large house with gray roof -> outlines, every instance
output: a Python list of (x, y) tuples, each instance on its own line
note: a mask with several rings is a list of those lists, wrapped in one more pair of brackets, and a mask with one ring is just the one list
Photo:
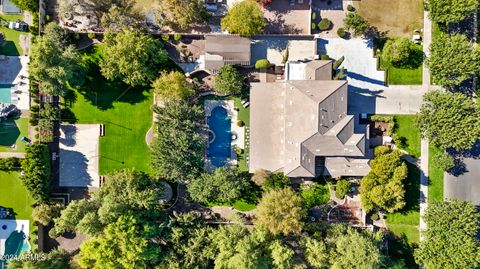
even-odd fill
[(287, 176), (292, 177), (311, 178), (323, 175), (332, 177), (353, 176), (365, 176), (370, 170), (367, 157), (370, 153), (366, 133), (355, 133), (355, 124), (353, 115), (347, 115), (347, 102), (348, 96), (347, 81), (341, 80), (332, 80), (332, 62), (317, 60), (306, 63), (300, 62), (288, 63), (285, 69), (287, 79), (283, 81), (251, 83), (250, 100), (250, 127), (249, 168), (250, 172), (254, 172), (258, 169), (264, 169), (274, 172), (282, 172)]

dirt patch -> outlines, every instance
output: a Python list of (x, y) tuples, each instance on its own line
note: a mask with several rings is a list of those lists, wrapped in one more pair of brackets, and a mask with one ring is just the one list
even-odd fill
[(19, 41), (20, 47), (22, 48), (23, 54), (21, 55), (25, 56), (29, 54), (30, 45), (31, 39), (31, 34), (21, 34), (19, 37)]
[(361, 0), (354, 3), (355, 7), (361, 16), (365, 17), (372, 25), (377, 27), (381, 31), (388, 31), (388, 36), (393, 37), (405, 37), (410, 38), (413, 34), (413, 30), (423, 28), (423, 0)]

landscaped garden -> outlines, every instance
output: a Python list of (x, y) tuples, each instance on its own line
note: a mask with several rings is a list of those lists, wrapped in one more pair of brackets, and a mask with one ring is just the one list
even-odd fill
[[(25, 148), (26, 142), (21, 141), (22, 136), (28, 137), (28, 118), (18, 118), (14, 119), (12, 118), (0, 121), (0, 152), (24, 152)], [(14, 150), (11, 146), (16, 143), (16, 147)]]
[(99, 58), (101, 47), (95, 46), (84, 51), (83, 55), (90, 63), (86, 83), (78, 90), (74, 90), (66, 100), (67, 107), (71, 107), (72, 115), (69, 120), (62, 117), (64, 121), (74, 120), (78, 123), (105, 123), (105, 136), (100, 138), (99, 158), (100, 162), (100, 175), (122, 168), (133, 168), (144, 171), (149, 171), (149, 149), (144, 138), (152, 123), (152, 114), (150, 107), (153, 102), (153, 93), (145, 88), (137, 87), (131, 87), (119, 81), (110, 82), (101, 75), (97, 65)]
[(27, 33), (18, 31), (8, 28), (8, 21), (16, 21), (19, 19), (23, 19), (23, 15), (14, 15), (0, 14), (0, 34), (2, 31), (5, 35), (6, 43), (4, 46), (0, 46), (0, 53), (9, 56), (14, 56), (23, 55), (23, 50), (20, 45), (20, 35), (25, 34), (29, 34)]

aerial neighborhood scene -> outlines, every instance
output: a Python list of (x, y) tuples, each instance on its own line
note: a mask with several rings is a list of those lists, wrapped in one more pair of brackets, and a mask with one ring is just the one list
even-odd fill
[(380, 268), (471, 269), (480, 268), (480, 52), (480, 0), (0, 0), (0, 269), (38, 268), (43, 269), (93, 268), (238, 269)]

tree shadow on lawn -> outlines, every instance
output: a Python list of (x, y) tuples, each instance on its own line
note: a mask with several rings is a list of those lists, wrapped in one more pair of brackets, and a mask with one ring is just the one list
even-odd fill
[(407, 162), (408, 173), (408, 177), (404, 183), (405, 187), (405, 199), (406, 203), (405, 207), (398, 212), (403, 214), (412, 211), (419, 211), (420, 193), (420, 169), (416, 166)]
[(390, 232), (389, 232), (386, 237), (388, 245), (388, 249), (387, 250), (388, 254), (394, 261), (398, 261), (402, 260), (405, 262), (406, 268), (418, 268), (418, 266), (415, 262), (414, 255), (414, 250), (416, 247), (416, 243), (409, 244), (405, 234), (403, 233), (400, 237)]

